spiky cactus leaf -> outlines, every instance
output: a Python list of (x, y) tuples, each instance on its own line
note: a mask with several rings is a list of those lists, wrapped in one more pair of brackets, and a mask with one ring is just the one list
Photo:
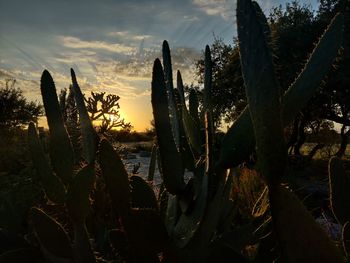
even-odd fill
[[(332, 21), (320, 39), (313, 52), (301, 73), (285, 94), (282, 100), (282, 117), (284, 125), (287, 125), (305, 105), (306, 102), (310, 99), (331, 66), (342, 43), (343, 21), (343, 15), (338, 14)], [(235, 167), (247, 158), (254, 148), (255, 144), (253, 127), (248, 108), (247, 107), (230, 128), (224, 138), (220, 152), (220, 158), (218, 163), (218, 167), (223, 168)]]
[(157, 158), (157, 145), (155, 144), (152, 146), (151, 155), (149, 166), (148, 175), (147, 180), (151, 182), (152, 180), (153, 182), (154, 177)]
[(166, 88), (163, 71), (160, 61), (157, 58), (154, 63), (152, 78), (152, 105), (157, 137), (160, 155), (160, 158), (164, 183), (168, 191), (173, 194), (176, 194), (182, 191), (185, 187), (183, 176), (184, 170), (180, 154), (177, 148), (173, 137), (169, 112), (168, 103), (166, 92)]
[(198, 110), (199, 108), (199, 104), (197, 94), (195, 90), (196, 89), (192, 89), (194, 88), (190, 89), (189, 98), (189, 113), (190, 115), (197, 124), (199, 125), (199, 114)]
[(203, 111), (206, 112), (207, 110), (211, 111), (211, 100), (210, 102), (211, 97), (212, 77), (212, 67), (211, 54), (210, 49), (208, 45), (206, 45), (205, 52), (205, 58), (204, 62), (205, 66), (204, 75), (204, 92), (203, 107)]
[(65, 184), (69, 183), (72, 178), (73, 174), (74, 156), (73, 148), (64, 124), (57, 96), (55, 85), (53, 80), (50, 74), (47, 70), (44, 70), (41, 77), (41, 92), (43, 100), (47, 121), (50, 131), (50, 151), (51, 161), (53, 168), (56, 173), (62, 180)]
[(73, 247), (75, 254), (75, 261), (79, 263), (96, 263), (96, 259), (94, 253), (94, 252), (90, 243), (90, 238), (88, 232), (86, 228), (85, 223), (80, 223), (80, 222), (74, 224), (74, 242)]
[(346, 174), (346, 172), (341, 160), (336, 157), (332, 157), (329, 162), (329, 179), (330, 195), (331, 207), (334, 215), (340, 224), (344, 224), (348, 221), (350, 221), (350, 195), (349, 191), (350, 187), (350, 176)]
[(182, 78), (181, 73), (178, 69), (177, 74), (177, 88), (179, 92), (181, 104), (185, 106), (186, 107), (184, 91), (184, 87)]
[(116, 209), (118, 213), (122, 215), (127, 214), (130, 209), (130, 192), (129, 185), (128, 174), (120, 157), (111, 144), (105, 139), (103, 139), (100, 144), (100, 164), (102, 172), (105, 182), (113, 203), (113, 205)]
[(186, 108), (183, 105), (182, 116), (183, 124), (186, 136), (192, 151), (197, 158), (198, 158), (202, 150), (201, 136), (200, 129), (197, 122), (196, 122), (188, 112)]
[(232, 174), (222, 177), (217, 186), (216, 191), (213, 198), (209, 201), (206, 210), (206, 212), (200, 224), (199, 230), (196, 236), (196, 241), (204, 247), (208, 246), (217, 228), (223, 208), (223, 206), (226, 202), (229, 197), (232, 187), (233, 182), (233, 178)]
[(267, 25), (267, 21), (261, 24), (262, 20), (257, 10), (250, 0), (238, 0), (237, 5), (237, 16), (238, 34), (240, 41), (239, 50), (240, 48), (241, 64), (248, 102), (255, 133), (259, 166), (263, 175), (268, 182), (277, 181), (284, 172), (287, 159), (287, 153), (283, 135), (280, 104), (280, 93), (274, 70), (271, 51), (266, 40), (266, 33), (264, 30)]
[(286, 92), (283, 98), (284, 109), (283, 110), (283, 120), (285, 125), (288, 125), (295, 117), (300, 110), (307, 104), (308, 100), (312, 97), (332, 65), (342, 44), (343, 37), (344, 15), (339, 12), (332, 20), (315, 47), (303, 69), (294, 82)]
[[(178, 198), (176, 195), (173, 195), (169, 194), (167, 200), (164, 201), (167, 201), (165, 215), (165, 225), (169, 236), (172, 236), (173, 234), (174, 229), (180, 213), (181, 212), (179, 207)], [(162, 195), (163, 195), (166, 193), (164, 190)], [(162, 202), (165, 199), (161, 199)]]
[(88, 164), (79, 170), (73, 179), (72, 183), (69, 186), (67, 196), (67, 201), (66, 201), (68, 212), (72, 221), (76, 223), (83, 224), (86, 218), (90, 211), (90, 201), (89, 196), (94, 184), (95, 180), (94, 165), (92, 164)]
[[(188, 213), (182, 213), (179, 217), (173, 230), (172, 234), (175, 243), (178, 247), (182, 248), (186, 246), (191, 240), (199, 228), (202, 219), (204, 215), (207, 204), (208, 188), (208, 174), (203, 174), (199, 181), (198, 179), (198, 184), (201, 184), (201, 187), (197, 187), (198, 190), (200, 190), (195, 201), (193, 209)], [(169, 198), (169, 200), (174, 200), (172, 199)]]
[(211, 54), (209, 46), (207, 44), (205, 51), (205, 64), (204, 87), (204, 103), (203, 108), (204, 116), (205, 138), (205, 150), (206, 162), (205, 160), (206, 168), (206, 172), (209, 177), (209, 184), (212, 185), (214, 184), (213, 180), (217, 178), (213, 178), (214, 173), (213, 172), (214, 167), (213, 166), (213, 138), (214, 130), (212, 116), (211, 94), (212, 76), (212, 67)]
[(299, 263), (318, 262), (322, 263), (335, 262), (344, 262), (339, 250), (335, 246), (326, 234), (315, 221), (311, 214), (306, 209), (296, 196), (288, 190), (282, 187), (277, 187), (271, 197), (271, 212), (272, 214), (274, 227), (277, 234), (282, 252), (282, 258), (291, 262)]
[[(183, 121), (183, 108), (187, 109), (181, 98), (180, 91), (176, 88), (174, 91), (175, 98), (177, 111), (177, 115), (179, 120), (178, 127), (179, 125), (180, 143), (179, 152), (182, 159), (182, 161), (184, 168), (189, 170), (192, 171), (194, 170), (195, 164), (193, 153), (190, 147), (187, 136)], [(178, 87), (182, 85), (178, 83)]]
[[(193, 159), (193, 154), (198, 158), (201, 149), (200, 134), (200, 130), (197, 123), (194, 122), (199, 121), (198, 116), (198, 104), (196, 109), (197, 113), (197, 118), (195, 121), (188, 111), (186, 104), (184, 92), (184, 87), (180, 70), (177, 73), (177, 87), (179, 94), (181, 104), (179, 117), (181, 116), (180, 126), (182, 126), (184, 130), (184, 135), (186, 139), (186, 146), (186, 151), (183, 157), (184, 157), (185, 161), (192, 163), (194, 160), (188, 161), (188, 159)], [(187, 169), (193, 171), (193, 165), (190, 165), (191, 167), (186, 166)], [(191, 149), (187, 149), (189, 147)]]
[(47, 198), (51, 201), (58, 204), (62, 204), (65, 202), (65, 198), (66, 192), (65, 187), (60, 178), (57, 177), (52, 171), (48, 161), (40, 143), (36, 130), (34, 123), (30, 122), (28, 129), (28, 144), (32, 159), (41, 183), (45, 191)]
[(156, 197), (152, 189), (141, 177), (137, 176), (131, 176), (129, 180), (129, 182), (131, 189), (131, 206), (134, 208), (148, 208), (156, 210), (158, 210), (158, 205)]
[(180, 141), (179, 122), (176, 107), (176, 106), (173, 83), (172, 68), (171, 57), (170, 50), (168, 42), (165, 39), (163, 42), (162, 52), (164, 69), (164, 74), (165, 84), (168, 96), (167, 97), (168, 99), (169, 115), (171, 123), (171, 126), (175, 143), (178, 149), (179, 147), (180, 149)]
[(30, 216), (35, 233), (38, 238), (41, 247), (44, 251), (45, 254), (49, 257), (62, 260), (66, 260), (66, 262), (73, 261), (73, 252), (68, 235), (61, 225), (54, 219), (38, 208), (32, 208), (30, 211)]
[(85, 160), (89, 163), (93, 163), (94, 162), (99, 140), (98, 136), (92, 125), (92, 123), (89, 117), (84, 101), (84, 97), (78, 84), (75, 73), (73, 69), (71, 69), (72, 85), (74, 96), (76, 103), (79, 115), (80, 125), (83, 141), (83, 151)]

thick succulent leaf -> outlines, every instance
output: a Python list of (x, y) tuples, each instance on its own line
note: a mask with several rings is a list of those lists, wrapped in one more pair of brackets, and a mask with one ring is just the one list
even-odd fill
[(204, 215), (207, 206), (208, 186), (208, 176), (205, 174), (198, 183), (201, 183), (200, 191), (195, 201), (193, 210), (189, 213), (182, 213), (179, 217), (173, 230), (172, 235), (174, 239), (176, 245), (181, 248), (185, 247), (190, 241), (200, 227), (200, 223)]
[(73, 260), (73, 252), (72, 248), (70, 244), (70, 240), (66, 232), (60, 224), (54, 219), (48, 215), (43, 211), (37, 208), (32, 208), (30, 211), (30, 215), (32, 223), (35, 233), (38, 238), (40, 245), (50, 256), (64, 260)]
[(86, 228), (85, 223), (78, 223), (74, 224), (74, 243), (73, 247), (75, 254), (75, 261), (79, 263), (96, 263), (96, 259), (94, 253), (94, 252), (90, 243), (90, 238), (88, 232)]
[(45, 191), (47, 198), (51, 201), (58, 204), (62, 204), (65, 202), (65, 198), (66, 192), (65, 187), (60, 178), (57, 177), (52, 171), (48, 161), (42, 147), (36, 131), (35, 125), (32, 123), (30, 123), (28, 129), (28, 144), (32, 159), (41, 183)]
[[(179, 93), (181, 105), (181, 110), (180, 108), (182, 124), (187, 142), (190, 147), (191, 151), (190, 155), (193, 156), (193, 152), (198, 158), (201, 150), (200, 129), (198, 126), (199, 121), (198, 116), (198, 104), (196, 109), (197, 119), (193, 119), (193, 118), (188, 111), (186, 104), (184, 93), (184, 88), (182, 79), (180, 71), (178, 71), (177, 78), (177, 85)], [(185, 156), (186, 160), (189, 157)]]
[(176, 107), (176, 103), (175, 99), (173, 82), (172, 69), (171, 58), (170, 49), (167, 41), (165, 40), (164, 40), (162, 49), (163, 59), (164, 70), (165, 84), (168, 96), (169, 118), (170, 116), (171, 125), (175, 143), (178, 149), (179, 147), (180, 149), (180, 137), (179, 124), (177, 112)]
[(105, 139), (103, 139), (100, 144), (100, 164), (103, 176), (114, 206), (119, 213), (124, 214), (128, 213), (130, 206), (130, 192), (129, 185), (128, 174), (120, 157), (111, 144)]
[(78, 84), (75, 73), (73, 69), (71, 69), (72, 84), (74, 96), (76, 103), (79, 115), (80, 125), (82, 135), (83, 147), (83, 151), (85, 160), (89, 163), (93, 163), (95, 159), (96, 151), (97, 151), (98, 143), (99, 138), (94, 129), (91, 121), (88, 114), (84, 101), (84, 97)]
[(199, 156), (202, 150), (201, 149), (202, 145), (201, 138), (200, 128), (197, 123), (192, 117), (184, 106), (183, 105), (182, 113), (183, 119), (182, 117), (183, 123), (183, 124), (186, 136), (187, 139), (191, 148), (191, 149), (195, 156)]
[(54, 82), (49, 72), (46, 70), (42, 73), (41, 82), (41, 92), (43, 100), (47, 121), (50, 131), (50, 150), (51, 162), (54, 170), (58, 176), (62, 179), (65, 184), (69, 183), (72, 178), (73, 174), (74, 156), (73, 148), (66, 129), (64, 123), (61, 113)]
[(221, 181), (218, 183), (214, 197), (208, 203), (205, 214), (201, 222), (200, 228), (197, 234), (197, 238), (196, 242), (200, 243), (204, 247), (209, 245), (212, 238), (218, 226), (218, 222), (219, 222), (223, 207), (227, 200), (232, 188), (233, 176), (230, 174), (226, 176), (223, 176)]
[(263, 21), (250, 0), (238, 0), (237, 5), (237, 14), (238, 36), (240, 40), (240, 46), (239, 44), (242, 70), (251, 117), (254, 127), (259, 165), (262, 173), (269, 182), (277, 180), (279, 175), (283, 174), (287, 159), (287, 153), (283, 136), (280, 105), (280, 92), (274, 72), (271, 50), (268, 46), (264, 29), (267, 25), (267, 21)]
[(192, 88), (191, 90), (190, 88), (189, 99), (189, 113), (190, 115), (197, 124), (198, 126), (200, 122), (199, 117), (199, 113), (198, 111), (199, 107), (199, 103), (196, 91)]
[(159, 59), (156, 59), (154, 63), (152, 78), (152, 104), (159, 150), (162, 169), (163, 178), (165, 186), (170, 193), (176, 194), (182, 191), (185, 187), (183, 175), (184, 170), (180, 153), (177, 148), (173, 137), (169, 113), (164, 76), (162, 67)]
[(214, 130), (212, 118), (211, 92), (212, 86), (211, 88), (212, 82), (212, 67), (211, 54), (209, 46), (207, 44), (205, 51), (205, 65), (204, 88), (204, 103), (203, 108), (204, 116), (205, 136), (205, 140), (206, 172), (209, 177), (209, 184), (212, 185), (213, 165), (213, 138)]
[(131, 176), (129, 182), (131, 189), (131, 206), (134, 208), (147, 208), (151, 209), (158, 210), (158, 205), (156, 197), (152, 189), (141, 177), (137, 176)]
[(317, 89), (332, 65), (340, 47), (341, 47), (343, 37), (344, 15), (339, 13), (333, 19), (315, 47), (303, 69), (294, 82), (286, 92), (283, 98), (284, 109), (283, 110), (283, 120), (285, 125), (287, 125), (294, 119), (297, 114), (307, 103)]
[(205, 62), (204, 81), (204, 96), (203, 111), (205, 112), (209, 110), (210, 112), (211, 110), (211, 103), (210, 101), (211, 97), (212, 77), (212, 67), (211, 54), (209, 46), (207, 45), (205, 49), (205, 59), (204, 64)]
[(151, 155), (149, 166), (147, 180), (151, 182), (154, 178), (155, 170), (157, 158), (157, 145), (155, 144), (152, 146)]
[(181, 73), (178, 69), (177, 74), (177, 88), (179, 92), (180, 98), (180, 100), (181, 104), (185, 106), (186, 107), (184, 91), (184, 87), (182, 78)]
[(175, 195), (173, 195), (169, 194), (167, 200), (165, 215), (165, 224), (167, 231), (167, 232), (171, 237), (173, 235), (174, 229), (179, 216), (180, 211), (178, 197)]
[(67, 195), (67, 199), (66, 203), (69, 214), (73, 222), (78, 223), (84, 223), (86, 218), (90, 211), (90, 198), (89, 200), (90, 192), (92, 191), (95, 180), (94, 166), (93, 164), (89, 164), (84, 167), (80, 169), (69, 186)]
[[(305, 105), (312, 96), (327, 72), (330, 68), (342, 43), (343, 21), (343, 15), (338, 14), (332, 21), (318, 43), (301, 73), (285, 94), (283, 98), (282, 113), (283, 125), (287, 125)], [(218, 168), (227, 168), (236, 166), (248, 158), (254, 148), (255, 144), (253, 126), (250, 118), (248, 106), (231, 127), (224, 138), (220, 154), (220, 159), (218, 163)]]
[(315, 262), (325, 263), (328, 262), (344, 262), (339, 250), (335, 246), (326, 234), (315, 221), (311, 214), (307, 211), (305, 207), (292, 192), (282, 187), (276, 187), (273, 194), (270, 193), (271, 211), (272, 214), (274, 227), (278, 237), (282, 252), (282, 258), (286, 259), (290, 262), (300, 263)]
[(348, 221), (350, 221), (350, 176), (346, 174), (346, 172), (341, 160), (337, 157), (333, 157), (329, 162), (329, 176), (330, 196), (331, 206), (333, 213), (337, 219), (339, 223), (344, 224)]

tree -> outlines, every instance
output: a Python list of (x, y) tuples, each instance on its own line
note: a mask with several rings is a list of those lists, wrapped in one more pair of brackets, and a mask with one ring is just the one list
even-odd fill
[(318, 15), (318, 20), (322, 23), (326, 23), (338, 12), (342, 10), (345, 16), (343, 43), (343, 49), (334, 69), (325, 82), (322, 88), (323, 95), (328, 99), (324, 105), (323, 116), (325, 118), (333, 121), (341, 125), (341, 141), (340, 146), (336, 155), (342, 157), (345, 153), (348, 142), (348, 139), (350, 135), (350, 59), (350, 5), (348, 1), (338, 0), (321, 0)]
[(34, 102), (28, 102), (26, 98), (25, 98), (21, 89), (15, 87), (16, 80), (10, 79), (6, 81), (5, 87), (0, 89), (0, 128), (4, 128), (8, 129), (10, 128), (21, 127), (28, 124), (30, 121), (37, 122), (39, 116), (43, 114), (43, 110), (41, 105)]
[[(279, 6), (272, 9), (268, 18), (271, 31), (271, 45), (274, 55), (275, 68), (282, 93), (291, 85), (302, 69), (308, 56), (318, 39), (329, 23), (331, 18), (340, 10), (345, 10), (346, 15), (344, 38), (344, 48), (341, 58), (336, 64), (336, 68), (330, 71), (329, 75), (320, 86), (319, 91), (302, 111), (298, 115), (288, 128), (290, 153), (300, 154), (300, 148), (306, 140), (307, 132), (311, 130), (313, 125), (318, 122), (327, 122), (334, 121), (346, 126), (350, 126), (350, 81), (349, 38), (350, 34), (349, 29), (350, 22), (349, 17), (349, 6), (344, 5), (348, 1), (336, 0), (321, 0), (320, 7), (317, 13), (311, 11), (308, 5), (300, 5), (298, 1), (287, 3), (285, 7)], [(216, 38), (211, 47), (213, 59), (213, 100), (214, 118), (217, 124), (223, 119), (227, 122), (235, 119), (246, 105), (245, 95), (240, 65), (238, 49), (238, 43), (234, 42), (233, 46), (227, 45)], [(204, 66), (203, 58), (197, 62), (198, 73), (202, 81)], [(343, 148), (339, 153), (343, 152), (346, 138), (350, 133), (346, 127), (342, 128)]]
[(96, 93), (91, 91), (91, 96), (85, 99), (87, 106), (86, 104), (87, 109), (90, 114), (90, 119), (93, 121), (101, 121), (101, 124), (99, 126), (99, 132), (102, 133), (108, 132), (112, 129), (119, 128), (125, 130), (130, 130), (132, 127), (130, 123), (125, 121), (120, 115), (119, 110), (120, 107), (118, 102), (120, 98), (119, 96), (113, 94), (109, 94), (104, 98), (105, 92), (100, 92)]
[[(215, 125), (217, 128), (221, 126), (223, 119), (225, 123), (229, 123), (236, 119), (247, 104), (246, 99), (243, 81), (240, 64), (238, 45), (237, 41), (234, 41), (234, 46), (228, 45), (223, 42), (222, 39), (216, 38), (210, 48), (211, 50), (213, 70), (212, 92), (213, 118)], [(204, 65), (204, 51), (203, 54), (203, 58), (196, 62), (197, 72), (199, 79), (199, 83), (203, 83)]]

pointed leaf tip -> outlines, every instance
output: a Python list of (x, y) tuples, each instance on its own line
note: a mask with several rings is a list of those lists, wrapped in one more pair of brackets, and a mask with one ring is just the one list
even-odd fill
[(41, 82), (45, 81), (54, 82), (52, 77), (48, 70), (45, 69), (42, 74), (41, 78)]
[(163, 43), (163, 48), (168, 48), (169, 50), (169, 45), (167, 40), (164, 40)]

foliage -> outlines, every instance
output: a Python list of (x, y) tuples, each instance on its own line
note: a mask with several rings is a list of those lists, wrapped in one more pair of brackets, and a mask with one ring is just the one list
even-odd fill
[[(319, 36), (336, 12), (340, 10), (345, 10), (345, 19), (349, 20), (348, 6), (343, 7), (346, 1), (332, 0), (325, 0), (320, 2), (319, 10), (315, 13), (306, 5), (302, 5), (297, 1), (288, 2), (285, 7), (279, 6), (272, 9), (268, 18), (271, 29), (271, 39), (269, 43), (273, 50), (274, 62), (278, 80), (282, 91), (286, 91), (298, 75)], [(325, 122), (329, 123), (334, 121), (343, 125), (342, 134), (342, 146), (338, 153), (344, 152), (349, 134), (348, 127), (349, 123), (349, 83), (348, 79), (350, 75), (348, 58), (349, 54), (349, 21), (345, 25), (345, 30), (342, 53), (335, 66), (321, 84), (318, 91), (299, 113), (289, 127), (287, 132), (289, 140), (287, 145), (291, 153), (300, 154), (300, 148), (303, 144), (310, 129), (315, 133), (320, 123)], [(246, 105), (238, 48), (238, 42), (234, 40), (233, 46), (225, 44), (219, 39), (215, 39), (211, 47), (213, 55), (213, 114), (215, 123), (218, 128), (222, 120), (229, 122), (235, 121)], [(201, 82), (203, 77), (204, 59), (197, 61), (198, 74)]]
[(105, 92), (91, 92), (91, 96), (85, 99), (87, 109), (90, 115), (91, 121), (101, 121), (101, 124), (99, 126), (99, 133), (103, 134), (104, 133), (117, 128), (125, 130), (131, 130), (132, 127), (131, 124), (122, 119), (119, 112), (120, 107), (118, 102), (120, 98), (119, 96), (112, 94), (108, 94), (105, 98)]
[[(215, 127), (220, 127), (223, 118), (226, 123), (230, 123), (236, 119), (242, 111), (246, 105), (246, 99), (244, 91), (244, 88), (238, 49), (238, 44), (236, 40), (234, 42), (234, 46), (225, 44), (220, 38), (216, 38), (210, 47), (212, 52), (213, 74), (212, 99), (213, 109), (213, 118), (215, 123)], [(196, 64), (199, 77), (199, 82), (203, 83), (204, 65), (204, 59), (200, 59)]]
[(6, 128), (21, 127), (27, 124), (32, 121), (36, 122), (38, 118), (42, 113), (42, 106), (34, 102), (28, 102), (20, 89), (15, 87), (16, 80), (6, 80), (6, 86), (0, 89), (0, 128), (2, 129)]
[[(42, 188), (48, 200), (56, 204), (58, 211), (68, 219), (67, 225), (55, 219), (55, 215), (36, 207), (30, 209), (30, 221), (34, 236), (27, 243), (27, 249), (38, 252), (33, 245), (41, 247), (35, 261), (70, 262), (95, 262), (99, 260), (93, 250), (98, 250), (105, 259), (116, 260), (120, 257), (127, 262), (240, 262), (274, 260), (293, 262), (343, 262), (343, 256), (317, 224), (302, 203), (284, 183), (287, 178), (287, 153), (283, 135), (283, 127), (289, 123), (312, 96), (333, 61), (341, 42), (343, 15), (337, 14), (321, 38), (301, 73), (283, 97), (284, 108), (281, 107), (281, 95), (269, 45), (269, 30), (266, 19), (257, 3), (249, 0), (238, 0), (237, 15), (240, 60), (247, 97), (249, 104), (225, 136), (218, 156), (214, 144), (213, 108), (211, 100), (212, 88), (212, 60), (209, 46), (205, 48), (203, 101), (200, 117), (196, 95), (191, 91), (187, 107), (180, 71), (177, 76), (177, 88), (173, 87), (170, 49), (167, 41), (163, 42), (163, 63), (157, 58), (154, 63), (152, 78), (152, 101), (158, 149), (154, 149), (152, 160), (154, 166), (157, 158), (163, 181), (158, 199), (147, 182), (135, 175), (129, 177), (121, 158), (108, 139), (100, 139), (93, 128), (74, 71), (71, 70), (74, 97), (79, 115), (84, 161), (79, 165), (73, 164), (74, 153), (61, 111), (52, 77), (47, 71), (42, 72), (41, 89), (50, 131), (50, 161), (43, 150), (33, 123), (29, 125), (28, 134), (29, 146)], [(267, 187), (253, 208), (253, 219), (238, 223), (233, 219), (237, 210), (231, 195), (235, 170), (255, 147), (256, 143), (258, 163), (254, 168), (260, 173)], [(24, 253), (22, 243), (15, 252), (2, 254), (0, 260), (16, 259)], [(245, 190), (259, 191), (260, 184), (253, 178)], [(248, 246), (255, 246), (259, 249), (248, 258), (242, 252)], [(100, 249), (106, 238), (113, 249)], [(103, 198), (105, 192), (97, 190), (102, 184), (108, 193), (108, 198)], [(104, 212), (102, 217), (97, 211), (111, 211), (113, 220), (106, 218), (109, 212)], [(99, 228), (91, 228), (87, 223), (95, 220)], [(106, 204), (111, 204), (111, 208), (106, 210)], [(91, 218), (91, 213), (100, 217)], [(151, 168), (149, 178), (153, 177)], [(91, 241), (97, 242), (94, 247)]]

